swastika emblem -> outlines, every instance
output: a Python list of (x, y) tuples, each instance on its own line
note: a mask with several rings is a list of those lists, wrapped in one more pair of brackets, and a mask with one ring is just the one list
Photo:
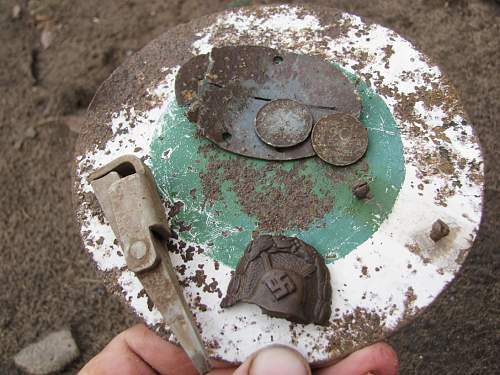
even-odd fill
[(266, 275), (263, 281), (267, 287), (271, 292), (276, 299), (279, 300), (292, 293), (297, 289), (293, 281), (285, 271), (281, 270), (273, 270)]

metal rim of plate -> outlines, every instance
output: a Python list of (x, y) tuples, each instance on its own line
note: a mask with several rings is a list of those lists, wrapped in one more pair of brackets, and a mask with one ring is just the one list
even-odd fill
[[(406, 169), (404, 181), (391, 213), (372, 237), (346, 256), (328, 265), (332, 279), (333, 295), (331, 324), (327, 327), (292, 325), (287, 321), (265, 317), (257, 307), (243, 305), (221, 310), (219, 295), (195, 286), (200, 263), (208, 280), (215, 280), (224, 295), (232, 269), (214, 261), (195, 244), (189, 260), (182, 253), (171, 253), (171, 260), (185, 286), (184, 293), (194, 312), (210, 357), (238, 363), (262, 346), (278, 343), (294, 347), (316, 366), (338, 359), (359, 348), (383, 339), (408, 322), (432, 302), (455, 277), (472, 246), (482, 216), (483, 171), (480, 147), (458, 99), (438, 68), (399, 35), (379, 25), (367, 23), (358, 17), (325, 8), (286, 5), (231, 10), (208, 16), (170, 30), (125, 62), (99, 89), (90, 106), (88, 122), (77, 143), (74, 194), (76, 215), (80, 225), (84, 249), (89, 254), (109, 289), (113, 291), (146, 323), (166, 338), (174, 342), (156, 309), (149, 306), (138, 279), (125, 268), (125, 261), (107, 222), (102, 220), (87, 179), (89, 173), (120, 155), (132, 153), (148, 161), (149, 146), (161, 123), (161, 118), (175, 101), (174, 84), (176, 69), (194, 55), (208, 52), (212, 47), (238, 43), (272, 46), (305, 54), (315, 54), (335, 63), (366, 81), (387, 103), (401, 132)], [(430, 227), (439, 218), (450, 226), (450, 234), (436, 243), (429, 238)], [(428, 103), (422, 93), (422, 84), (426, 94), (433, 93), (444, 101)], [(412, 98), (412, 105), (399, 105), (404, 97)], [(403, 74), (411, 66), (411, 74)], [(384, 78), (370, 81), (370, 77)]]

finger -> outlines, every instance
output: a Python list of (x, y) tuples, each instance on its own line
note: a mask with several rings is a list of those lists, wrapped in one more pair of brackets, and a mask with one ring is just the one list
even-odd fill
[(399, 364), (397, 355), (393, 349), (388, 345), (384, 343), (378, 343), (362, 349), (353, 353), (333, 366), (317, 370), (314, 374), (321, 375), (364, 375), (368, 373), (373, 373), (377, 375), (396, 375), (398, 370)]
[(85, 365), (78, 374), (81, 375), (112, 375), (117, 374), (130, 375), (134, 374), (149, 375), (156, 375), (157, 373), (129, 348), (125, 345), (109, 345), (102, 351)]
[(223, 369), (216, 369), (211, 371), (206, 375), (234, 375), (235, 368), (227, 368)]
[[(190, 359), (183, 349), (162, 339), (143, 324), (139, 324), (125, 331), (114, 339), (126, 344), (134, 352), (160, 374), (165, 375), (172, 375), (176, 374), (189, 375), (198, 375), (197, 371)], [(214, 361), (211, 365), (215, 368), (223, 368), (229, 366), (222, 362)]]
[(276, 346), (278, 345), (265, 348), (257, 352), (253, 355), (235, 371), (233, 375), (266, 375), (270, 374), (275, 375), (311, 375), (311, 371), (308, 364), (300, 354), (294, 350), (283, 346)]
[(145, 362), (149, 364), (154, 370), (163, 375), (179, 374), (188, 375), (198, 375), (197, 371), (191, 363), (190, 359), (182, 349), (164, 340), (157, 335), (141, 323), (128, 329), (117, 336), (112, 340), (109, 346), (120, 346), (125, 345)]

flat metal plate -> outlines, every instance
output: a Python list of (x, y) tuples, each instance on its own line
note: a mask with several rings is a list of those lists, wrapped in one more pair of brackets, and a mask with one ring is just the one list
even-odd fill
[[(131, 58), (102, 85), (91, 104), (88, 123), (77, 144), (75, 179), (75, 200), (84, 246), (107, 284), (145, 322), (169, 338), (159, 312), (149, 304), (138, 279), (125, 268), (125, 260), (97, 204), (87, 179), (89, 173), (120, 155), (132, 153), (146, 160), (163, 195), (176, 237), (170, 243), (171, 259), (211, 356), (237, 363), (264, 345), (280, 343), (297, 348), (313, 365), (335, 360), (356, 349), (385, 338), (426, 308), (454, 278), (472, 245), (481, 219), (483, 175), (480, 147), (453, 88), (433, 63), (397, 34), (381, 26), (366, 23), (358, 17), (324, 8), (280, 6), (231, 10), (171, 30)], [(276, 163), (251, 159), (228, 153), (198, 135), (175, 98), (175, 78), (179, 68), (193, 56), (209, 53), (214, 48), (230, 45), (257, 45), (304, 55), (315, 55), (341, 69), (354, 81), (364, 104), (360, 119), (369, 131), (370, 144), (363, 160), (349, 167), (335, 168), (314, 158)], [(295, 324), (265, 316), (258, 307), (243, 305), (225, 309), (219, 308), (232, 273), (252, 233), (259, 230), (295, 235), (316, 248), (324, 256), (332, 281), (332, 315), (328, 327)], [(435, 243), (429, 236), (433, 223), (439, 218), (449, 226), (450, 234)], [(373, 198), (360, 200), (354, 197), (351, 188), (366, 176)]]
[(354, 87), (338, 69), (318, 56), (304, 55), (261, 46), (227, 46), (219, 48), (215, 48), (210, 52), (214, 63), (209, 71), (208, 79), (210, 83), (224, 87), (238, 81), (250, 96), (267, 99), (293, 99), (309, 106), (322, 107), (338, 111), (351, 113), (356, 117), (360, 112), (360, 102)]
[[(309, 140), (303, 137), (304, 143), (294, 147), (298, 142), (293, 142), (286, 148), (277, 149), (257, 136), (255, 127), (257, 113), (272, 100), (292, 100), (309, 108), (316, 122), (320, 116), (337, 112), (349, 113), (357, 117), (360, 113), (361, 105), (355, 86), (342, 72), (331, 64), (318, 57), (285, 52), (261, 46), (226, 46), (212, 49), (210, 53), (197, 56), (190, 60), (181, 67), (176, 77), (176, 97), (179, 104), (191, 104), (188, 116), (190, 120), (198, 124), (201, 134), (225, 150), (246, 156), (269, 160), (292, 160), (315, 155)], [(204, 78), (200, 79), (202, 69), (206, 69)]]

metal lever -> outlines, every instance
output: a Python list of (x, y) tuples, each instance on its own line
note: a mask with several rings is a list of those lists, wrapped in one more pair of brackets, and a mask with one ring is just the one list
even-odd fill
[(132, 155), (126, 155), (116, 159), (105, 166), (92, 173), (89, 178), (96, 196), (124, 252), (127, 266), (140, 280), (146, 292), (153, 302), (192, 361), (199, 373), (204, 374), (210, 370), (210, 364), (191, 312), (186, 302), (172, 266), (165, 243), (170, 235), (167, 219), (152, 175), (148, 167), (139, 159)]

